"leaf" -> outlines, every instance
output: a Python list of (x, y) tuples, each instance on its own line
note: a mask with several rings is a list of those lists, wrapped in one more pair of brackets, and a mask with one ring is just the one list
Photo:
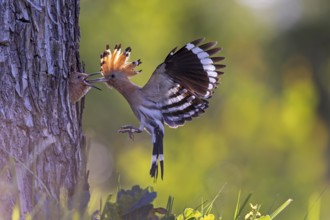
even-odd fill
[(268, 215), (264, 216), (262, 216), (256, 220), (271, 220), (271, 217)]
[(285, 202), (277, 209), (270, 215), (270, 218), (273, 219), (281, 212), (294, 200), (291, 199), (289, 199)]
[(191, 220), (196, 219), (201, 217), (203, 215), (200, 212), (191, 208), (186, 208), (184, 211), (184, 213), (178, 216), (177, 219), (178, 220)]
[(235, 209), (234, 216), (234, 220), (238, 220), (237, 219), (239, 215), (239, 203), (240, 201), (241, 189), (238, 194), (237, 203)]
[(125, 214), (127, 214), (133, 212), (146, 206), (149, 206), (156, 197), (158, 195), (150, 189), (152, 188), (141, 189), (140, 186), (136, 185), (129, 190), (120, 190), (117, 195), (117, 205), (118, 203), (120, 213)]
[(169, 196), (167, 204), (167, 209), (166, 207), (167, 211), (167, 214), (165, 216), (167, 217), (171, 214), (173, 206), (174, 201), (174, 197), (170, 196)]
[(305, 216), (304, 220), (317, 220), (321, 219), (320, 217), (321, 201), (321, 197), (324, 192), (324, 190), (320, 195), (315, 193), (310, 196), (308, 210)]
[(239, 210), (239, 211), (235, 219), (233, 220), (237, 220), (240, 215), (250, 199), (252, 195), (252, 193), (249, 193), (245, 200), (244, 201), (240, 209)]
[(207, 214), (207, 215), (202, 217), (200, 220), (215, 220), (215, 216), (212, 214)]
[(226, 184), (224, 184), (220, 189), (214, 198), (208, 206), (206, 212), (204, 213), (208, 214), (210, 213), (215, 201), (216, 201), (216, 200), (222, 192), (223, 191)]
[(20, 211), (18, 206), (16, 204), (15, 206), (12, 213), (12, 218), (10, 219), (15, 220), (19, 220), (20, 216)]

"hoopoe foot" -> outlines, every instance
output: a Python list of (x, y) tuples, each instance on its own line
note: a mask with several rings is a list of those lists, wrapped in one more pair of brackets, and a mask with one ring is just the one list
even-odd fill
[(123, 126), (119, 129), (118, 130), (119, 133), (128, 133), (131, 140), (134, 141), (134, 133), (141, 133), (142, 131), (140, 129), (130, 125), (125, 125), (127, 126)]

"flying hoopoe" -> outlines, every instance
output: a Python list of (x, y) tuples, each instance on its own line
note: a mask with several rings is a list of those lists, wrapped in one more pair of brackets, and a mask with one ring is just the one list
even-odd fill
[(128, 133), (131, 139), (134, 133), (141, 133), (144, 129), (151, 135), (153, 144), (152, 157), (150, 172), (151, 177), (158, 178), (158, 163), (160, 164), (161, 176), (163, 180), (164, 170), (164, 154), (163, 149), (164, 123), (173, 128), (184, 125), (185, 121), (189, 121), (203, 113), (208, 106), (208, 100), (212, 95), (218, 84), (219, 76), (224, 73), (219, 70), (226, 66), (218, 63), (225, 58), (218, 56), (212, 56), (223, 50), (216, 46), (218, 42), (210, 42), (202, 44), (204, 38), (200, 38), (187, 44), (176, 52), (176, 47), (169, 53), (164, 62), (159, 65), (153, 73), (147, 83), (142, 88), (131, 82), (129, 78), (139, 73), (135, 68), (141, 64), (140, 60), (128, 62), (131, 50), (130, 46), (121, 53), (121, 45), (116, 45), (112, 53), (108, 46), (102, 55), (101, 53), (101, 73), (103, 77), (87, 81), (90, 83), (105, 82), (110, 87), (114, 88), (125, 97), (134, 113), (140, 122), (139, 128), (129, 125), (122, 126), (117, 132)]

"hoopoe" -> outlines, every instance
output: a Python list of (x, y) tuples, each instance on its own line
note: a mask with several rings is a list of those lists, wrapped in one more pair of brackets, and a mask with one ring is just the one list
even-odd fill
[(90, 74), (78, 72), (71, 72), (69, 78), (69, 97), (71, 102), (74, 103), (78, 102), (78, 101), (88, 93), (91, 88), (95, 88), (99, 90), (101, 90), (99, 88), (91, 84), (87, 81), (88, 78), (97, 74), (99, 73), (96, 73)]
[(223, 49), (216, 46), (218, 42), (210, 42), (202, 44), (203, 38), (188, 43), (176, 52), (176, 47), (169, 53), (164, 62), (159, 65), (153, 73), (147, 83), (142, 87), (135, 85), (129, 78), (139, 73), (135, 68), (141, 64), (140, 60), (128, 62), (131, 50), (130, 46), (121, 53), (121, 45), (116, 45), (113, 52), (109, 49), (109, 44), (101, 57), (101, 73), (103, 77), (92, 80), (88, 80), (89, 83), (104, 82), (110, 87), (114, 88), (125, 97), (134, 113), (140, 122), (139, 128), (129, 125), (122, 126), (117, 132), (128, 133), (133, 140), (133, 133), (141, 133), (144, 129), (151, 135), (153, 144), (152, 157), (150, 172), (151, 177), (157, 179), (158, 175), (158, 162), (160, 165), (161, 177), (163, 180), (164, 172), (164, 154), (163, 149), (164, 123), (173, 129), (183, 125), (185, 121), (189, 121), (203, 113), (208, 106), (208, 100), (212, 95), (218, 84), (219, 76), (224, 73), (219, 70), (226, 66), (218, 63), (225, 57), (213, 56)]

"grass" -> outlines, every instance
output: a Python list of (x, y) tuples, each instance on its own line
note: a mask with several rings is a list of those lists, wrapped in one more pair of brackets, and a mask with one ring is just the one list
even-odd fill
[[(101, 204), (99, 212), (96, 212), (98, 216), (94, 215), (94, 219), (107, 220), (132, 220), (134, 219), (139, 220), (141, 219), (156, 220), (213, 220), (218, 219), (225, 220), (220, 217), (216, 217), (212, 212), (214, 203), (221, 193), (224, 187), (222, 187), (212, 201), (208, 203), (203, 203), (197, 208), (187, 208), (181, 213), (176, 215), (172, 213), (174, 198), (170, 196), (168, 200), (166, 208), (154, 208), (152, 202), (156, 197), (156, 193), (152, 191), (152, 188), (141, 189), (139, 186), (134, 186), (129, 190), (122, 190), (117, 193), (117, 202), (112, 202), (110, 195), (103, 205)], [(292, 199), (287, 200), (283, 204), (270, 214), (264, 215), (260, 213), (260, 209), (261, 205), (248, 203), (253, 194), (250, 194), (244, 199), (241, 205), (240, 202), (241, 193), (239, 192), (236, 206), (233, 218), (233, 220), (270, 220), (274, 219), (287, 208), (292, 201)]]
[[(157, 208), (153, 207), (153, 200), (157, 197), (157, 193), (150, 187), (143, 189), (137, 185), (128, 190), (120, 189), (116, 196), (109, 195), (105, 201), (100, 200), (100, 205), (99, 209), (94, 211), (93, 215), (82, 214), (77, 210), (68, 210), (62, 207), (60, 211), (63, 213), (61, 220), (144, 220), (226, 220), (221, 217), (212, 213), (213, 208), (215, 202), (219, 197), (225, 186), (222, 187), (211, 202), (204, 202), (197, 208), (187, 208), (181, 213), (176, 214), (172, 213), (174, 202), (174, 198), (170, 195), (165, 209), (161, 207)], [(234, 211), (233, 220), (270, 220), (274, 219), (287, 208), (292, 201), (292, 198), (286, 201), (274, 211), (270, 214), (263, 215), (260, 211), (261, 205), (257, 204), (253, 205), (249, 201), (253, 194), (248, 194), (241, 204), (241, 193), (239, 191), (236, 206)], [(19, 206), (17, 204), (12, 211), (12, 220), (19, 220), (20, 218)], [(319, 213), (315, 207), (308, 217), (308, 220), (318, 220)], [(25, 217), (26, 220), (34, 219), (29, 213)], [(319, 208), (319, 202), (316, 206)], [(314, 196), (311, 200), (315, 200)]]

